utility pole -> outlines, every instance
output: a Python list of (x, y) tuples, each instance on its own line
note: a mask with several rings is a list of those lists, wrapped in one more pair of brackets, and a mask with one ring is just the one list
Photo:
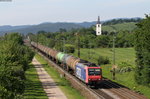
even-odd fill
[(38, 33), (37, 35), (37, 49), (38, 47)]
[(65, 38), (63, 38), (63, 44), (64, 42), (63, 46), (64, 44), (63, 51), (65, 54)]
[(79, 33), (78, 31), (75, 35), (77, 36), (77, 40), (78, 46), (77, 44), (78, 48), (78, 56), (80, 59), (80, 42)]
[(89, 59), (91, 59), (91, 41), (89, 44)]
[(78, 56), (80, 59), (80, 42), (79, 33), (78, 36)]
[(115, 62), (115, 38), (116, 38), (114, 33), (113, 40), (113, 64), (112, 68), (113, 72), (112, 70), (112, 77), (114, 81), (115, 79), (115, 67), (116, 69)]

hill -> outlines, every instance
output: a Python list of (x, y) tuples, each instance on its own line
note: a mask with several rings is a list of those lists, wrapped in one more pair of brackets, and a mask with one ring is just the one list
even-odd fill
[[(0, 31), (1, 29), (0, 34), (3, 35), (5, 33), (16, 32), (23, 33), (21, 34), (33, 33), (37, 33), (39, 31), (43, 30), (47, 32), (55, 32), (59, 30), (61, 28), (63, 28), (67, 30), (71, 30), (73, 28), (78, 29), (76, 28), (81, 28), (83, 27), (79, 25), (74, 23), (42, 23), (42, 24), (27, 26), (13, 26), (15, 27), (11, 26), (6, 26), (8, 27), (1, 26), (0, 29), (1, 27)], [(19, 28), (16, 28), (17, 27)]]
[[(46, 22), (41, 24), (35, 25), (30, 25), (14, 26), (7, 25), (3, 26), (0, 26), (0, 35), (3, 35), (5, 33), (18, 32), (23, 34), (32, 33), (37, 33), (39, 31), (43, 31), (41, 30), (48, 32), (54, 32), (59, 31), (60, 28), (68, 30), (71, 30), (72, 28), (76, 29), (81, 28), (87, 28), (95, 25), (96, 23), (96, 21), (92, 21), (94, 22), (88, 22), (74, 23), (60, 22), (54, 23)], [(131, 31), (136, 28), (136, 25), (134, 25), (142, 19), (140, 18), (130, 18), (132, 19), (128, 18), (129, 19), (125, 18), (121, 18), (117, 19), (113, 19), (105, 21), (100, 22), (102, 23), (102, 30), (105, 31), (111, 32), (115, 30), (116, 31), (122, 30), (126, 30)]]
[(0, 31), (6, 31), (7, 30), (8, 31), (18, 29), (26, 28), (30, 26), (31, 25), (28, 25), (16, 26), (4, 25), (5, 26), (0, 26)]
[(88, 22), (76, 23), (77, 24), (86, 28), (91, 27), (91, 26), (96, 24), (96, 21), (92, 21), (94, 22)]

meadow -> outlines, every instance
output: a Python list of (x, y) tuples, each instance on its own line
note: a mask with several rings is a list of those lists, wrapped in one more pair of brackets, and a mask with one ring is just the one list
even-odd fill
[[(97, 63), (97, 60), (99, 56), (101, 56), (108, 57), (111, 63), (112, 63), (113, 57), (113, 49), (111, 48), (96, 48), (92, 49), (81, 49), (80, 54), (81, 52), (81, 59), (83, 59), (88, 60), (92, 62)], [(135, 66), (135, 52), (134, 48), (116, 48), (115, 50), (116, 64), (120, 64), (122, 62), (127, 62), (132, 65)], [(77, 56), (77, 53), (79, 52), (75, 51), (76, 52), (72, 55)]]
[(136, 24), (135, 26), (136, 22), (129, 22), (127, 23), (121, 23), (113, 25), (110, 25), (102, 26), (102, 30), (110, 32), (114, 31), (114, 29), (117, 31), (125, 31), (126, 30), (131, 31), (136, 28)]

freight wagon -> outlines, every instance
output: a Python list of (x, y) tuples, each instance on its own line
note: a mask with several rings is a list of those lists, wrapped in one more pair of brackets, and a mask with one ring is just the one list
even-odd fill
[(102, 71), (100, 66), (98, 66), (95, 64), (81, 59), (68, 54), (62, 53), (64, 52), (59, 52), (53, 49), (47, 47), (40, 44), (34, 43), (36, 42), (31, 42), (31, 45), (35, 48), (36, 48), (40, 51), (46, 55), (50, 58), (57, 63), (60, 63), (62, 67), (63, 68), (74, 75), (79, 79), (88, 85), (95, 85), (99, 84), (102, 80)]

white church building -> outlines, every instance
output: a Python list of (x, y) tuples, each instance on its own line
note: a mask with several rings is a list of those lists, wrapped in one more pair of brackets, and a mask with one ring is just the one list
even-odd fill
[(100, 17), (98, 15), (98, 20), (96, 26), (96, 35), (99, 36), (97, 35), (102, 35), (101, 28)]

